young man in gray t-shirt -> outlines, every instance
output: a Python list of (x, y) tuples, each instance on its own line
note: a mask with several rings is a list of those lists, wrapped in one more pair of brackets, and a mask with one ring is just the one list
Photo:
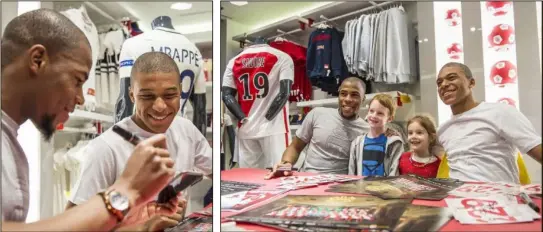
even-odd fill
[[(365, 99), (365, 85), (358, 77), (349, 77), (343, 81), (339, 88), (339, 109), (318, 107), (309, 112), (293, 140), (283, 154), (281, 163), (276, 165), (273, 170), (264, 178), (269, 179), (276, 176), (286, 175), (290, 175), (292, 172), (277, 172), (277, 167), (281, 165), (292, 165), (296, 163), (302, 150), (307, 146), (306, 157), (302, 167), (301, 171), (312, 172), (338, 174), (347, 174), (348, 169), (350, 143), (357, 136), (369, 131), (369, 126), (359, 115), (360, 106)], [(396, 132), (387, 130), (387, 135)]]

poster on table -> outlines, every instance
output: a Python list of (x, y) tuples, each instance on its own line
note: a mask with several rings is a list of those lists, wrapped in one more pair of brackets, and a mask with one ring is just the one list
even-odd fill
[(461, 197), (482, 197), (496, 195), (500, 195), (511, 196), (518, 195), (521, 189), (521, 187), (517, 185), (510, 184), (504, 183), (467, 183), (449, 192), (449, 194), (454, 196)]
[(288, 195), (284, 197), (254, 209), (229, 217), (231, 220), (244, 222), (294, 226), (303, 227), (315, 227), (349, 229), (364, 229), (389, 230), (395, 226), (401, 216), (411, 200), (407, 199), (384, 200), (373, 196), (333, 196), (311, 195)]
[(429, 200), (441, 200), (448, 196), (448, 192), (462, 185), (463, 182), (451, 179), (429, 179), (413, 175), (404, 175), (400, 176), (393, 176), (359, 180), (332, 186), (326, 191), (331, 192), (363, 194), (370, 194), (385, 199), (390, 199), (413, 198)]
[(502, 224), (511, 223), (530, 222), (535, 219), (539, 219), (542, 217), (526, 204), (519, 204), (516, 198), (512, 198), (504, 195), (492, 195), (494, 196), (463, 198), (450, 198), (445, 200), (449, 208), (452, 212), (456, 220), (463, 224)]
[(263, 184), (247, 183), (243, 182), (231, 181), (227, 181), (221, 180), (220, 187), (221, 191), (221, 195), (226, 195), (238, 192), (246, 191), (258, 188), (264, 185)]

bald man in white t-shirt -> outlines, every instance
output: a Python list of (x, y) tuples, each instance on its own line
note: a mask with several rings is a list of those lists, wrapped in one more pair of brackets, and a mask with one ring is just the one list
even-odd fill
[(530, 156), (540, 163), (542, 159), (541, 136), (536, 133), (533, 126), (525, 116), (513, 107), (499, 103), (475, 102), (472, 93), (472, 89), (475, 85), (475, 81), (470, 70), (466, 65), (452, 62), (443, 66), (438, 74), (437, 85), (440, 98), (445, 104), (450, 106), (453, 114), (452, 118), (440, 126), (438, 133), (439, 140), (446, 152), (450, 171), (449, 177), (466, 181), (472, 181), (520, 183), (516, 158), (517, 151)]

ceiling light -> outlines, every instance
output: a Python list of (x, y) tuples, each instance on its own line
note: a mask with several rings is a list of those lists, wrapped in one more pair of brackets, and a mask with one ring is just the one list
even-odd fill
[(476, 29), (475, 27), (471, 27), (470, 29), (473, 33)]
[(230, 3), (234, 5), (241, 6), (248, 4), (248, 2), (246, 1), (230, 1)]
[(190, 3), (183, 3), (179, 2), (181, 3), (176, 3), (172, 4), (170, 8), (176, 10), (186, 10), (191, 8), (192, 6), (192, 4)]

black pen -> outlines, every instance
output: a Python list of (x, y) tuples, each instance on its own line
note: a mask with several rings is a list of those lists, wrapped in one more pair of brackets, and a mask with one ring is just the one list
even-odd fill
[(530, 209), (531, 208), (538, 213), (540, 212), (540, 208), (536, 205), (526, 193), (522, 192), (519, 194), (523, 202), (524, 202), (529, 205)]
[(138, 136), (116, 125), (114, 125), (112, 129), (113, 131), (135, 146), (143, 140)]

